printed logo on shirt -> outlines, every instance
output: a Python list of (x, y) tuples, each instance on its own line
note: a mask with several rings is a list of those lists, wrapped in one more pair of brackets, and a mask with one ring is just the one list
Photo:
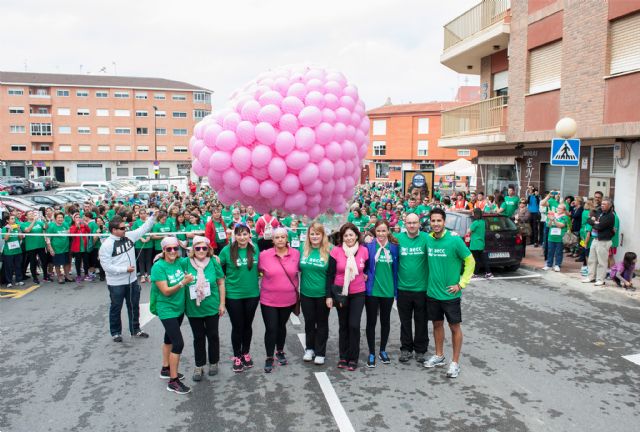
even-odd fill
[(181, 269), (177, 269), (174, 274), (167, 274), (168, 284), (169, 286), (178, 284), (184, 277), (184, 273)]
[(114, 242), (112, 254), (112, 257), (118, 256), (126, 253), (134, 247), (134, 243), (127, 237), (124, 237), (120, 239), (115, 241)]
[(418, 247), (400, 247), (400, 255), (402, 256), (406, 256), (423, 255), (424, 251), (422, 247)]
[(247, 258), (238, 258), (236, 262), (236, 264), (238, 267), (243, 266), (248, 266), (248, 262)]
[(442, 257), (446, 258), (448, 256), (446, 252), (446, 249), (442, 248), (428, 248), (428, 256), (431, 257)]
[(317, 267), (324, 267), (326, 266), (326, 262), (325, 262), (320, 258), (302, 257), (301, 260), (301, 264), (305, 264)]

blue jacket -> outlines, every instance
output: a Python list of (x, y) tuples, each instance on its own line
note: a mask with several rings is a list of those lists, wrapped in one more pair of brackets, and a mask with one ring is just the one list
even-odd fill
[[(377, 244), (375, 239), (370, 243), (366, 244), (368, 251), (369, 258), (368, 259), (368, 269), (366, 285), (366, 295), (371, 296), (373, 291), (375, 276), (375, 268), (376, 264), (375, 259)], [(399, 246), (388, 242), (390, 252), (392, 257), (392, 271), (394, 286), (394, 297), (397, 298), (398, 290), (398, 277), (399, 255)]]

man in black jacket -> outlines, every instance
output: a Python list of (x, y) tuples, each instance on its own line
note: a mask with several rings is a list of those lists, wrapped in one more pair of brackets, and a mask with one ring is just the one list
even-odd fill
[(587, 277), (582, 280), (583, 283), (588, 283), (595, 282), (596, 286), (603, 286), (607, 270), (609, 250), (612, 244), (612, 239), (614, 232), (615, 216), (612, 209), (613, 205), (611, 198), (606, 198), (602, 200), (601, 209), (602, 211), (598, 217), (592, 217), (590, 223), (597, 235), (592, 242), (589, 254), (588, 265), (589, 272)]

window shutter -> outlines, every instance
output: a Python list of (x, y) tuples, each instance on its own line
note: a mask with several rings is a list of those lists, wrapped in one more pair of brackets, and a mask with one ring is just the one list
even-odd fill
[(611, 44), (610, 51), (611, 55), (610, 74), (612, 75), (634, 70), (640, 68), (640, 12), (636, 14), (613, 21), (610, 26), (610, 40)]
[(561, 84), (562, 46), (562, 41), (558, 41), (532, 50), (530, 52), (529, 93), (537, 93), (560, 88)]
[(604, 175), (613, 176), (615, 173), (615, 163), (613, 155), (613, 147), (608, 146), (608, 147), (593, 147), (592, 168), (592, 175)]

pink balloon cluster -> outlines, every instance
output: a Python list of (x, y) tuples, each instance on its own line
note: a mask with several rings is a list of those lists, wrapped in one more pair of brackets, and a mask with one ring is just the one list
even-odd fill
[(277, 207), (289, 213), (302, 214), (314, 217), (330, 208), (339, 213), (346, 211), (346, 203), (353, 195), (354, 186), (358, 183), (362, 161), (367, 152), (369, 124), (364, 105), (355, 86), (348, 83), (343, 74), (317, 67), (293, 66), (264, 73), (233, 94), (227, 107), (211, 114), (196, 125), (190, 143), (194, 172), (199, 176), (208, 175), (210, 184), (225, 205), (236, 201), (254, 206), (261, 214)]

